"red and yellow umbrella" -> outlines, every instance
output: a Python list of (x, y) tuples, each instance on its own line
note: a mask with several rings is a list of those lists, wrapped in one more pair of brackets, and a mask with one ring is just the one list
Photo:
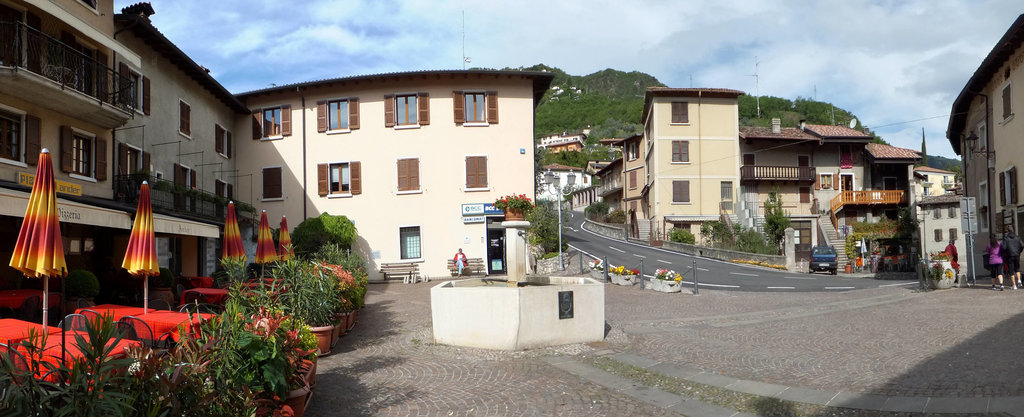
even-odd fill
[(267, 218), (266, 211), (262, 210), (258, 232), (257, 243), (257, 248), (255, 258), (255, 263), (264, 264), (277, 260), (277, 255), (272, 235)]
[(244, 260), (246, 256), (241, 237), (238, 225), (233, 201), (228, 203), (225, 225), (224, 228), (224, 239), (222, 251), (222, 258), (240, 258)]
[(19, 234), (9, 265), (28, 276), (38, 278), (43, 277), (42, 307), (42, 321), (44, 325), (48, 322), (48, 307), (49, 277), (64, 276), (67, 269), (64, 256), (62, 237), (60, 233), (54, 177), (51, 158), (48, 149), (43, 148), (40, 154), (35, 179)]
[(144, 298), (144, 312), (148, 312), (148, 277), (160, 274), (155, 244), (155, 233), (148, 181), (142, 183), (140, 190), (138, 205), (128, 245), (122, 265), (131, 275), (143, 278)]
[(279, 232), (279, 249), (278, 251), (279, 259), (283, 261), (291, 258), (294, 254), (287, 224), (286, 216), (282, 216)]

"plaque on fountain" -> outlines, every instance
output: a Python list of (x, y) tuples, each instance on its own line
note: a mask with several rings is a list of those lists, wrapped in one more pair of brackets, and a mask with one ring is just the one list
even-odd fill
[(573, 291), (559, 291), (558, 294), (559, 319), (569, 319), (573, 318)]

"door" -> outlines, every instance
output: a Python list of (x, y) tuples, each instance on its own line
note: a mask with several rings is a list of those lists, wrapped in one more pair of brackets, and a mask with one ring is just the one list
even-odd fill
[(841, 191), (854, 191), (854, 178), (853, 174), (841, 174)]
[(19, 39), (18, 32), (19, 29), (15, 22), (21, 22), (23, 13), (0, 3), (0, 23), (0, 39), (5, 40), (0, 46), (0, 65), (9, 66), (17, 65), (20, 52), (19, 44), (13, 40)]
[(883, 189), (886, 190), (897, 190), (897, 178), (895, 177), (884, 177), (883, 180)]
[(487, 242), (488, 274), (496, 274), (500, 275), (506, 273), (505, 258), (505, 229), (487, 229)]

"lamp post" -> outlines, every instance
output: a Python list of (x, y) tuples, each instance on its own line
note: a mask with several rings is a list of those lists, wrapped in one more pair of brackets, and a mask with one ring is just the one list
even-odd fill
[[(558, 220), (558, 251), (560, 266), (560, 271), (565, 269), (563, 256), (562, 255), (562, 223), (561, 208), (563, 196), (563, 189), (560, 184), (560, 176), (553, 174), (549, 168), (544, 175), (544, 182), (546, 185), (553, 186), (556, 196), (556, 200)], [(571, 169), (566, 178), (566, 185), (572, 187), (575, 182), (575, 174)]]

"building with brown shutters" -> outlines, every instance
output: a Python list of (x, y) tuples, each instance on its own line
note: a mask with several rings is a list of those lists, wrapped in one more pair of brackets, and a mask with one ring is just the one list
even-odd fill
[(533, 118), (535, 105), (554, 77), (547, 73), (471, 70), (467, 71), (429, 71), (358, 76), (281, 86), (239, 94), (250, 113), (239, 135), (236, 166), (240, 173), (253, 173), (254, 190), (235, 189), (242, 199), (254, 201), (273, 218), (303, 219), (327, 213), (346, 216), (354, 222), (360, 234), (354, 248), (365, 256), (372, 278), (379, 279), (379, 265), (394, 262), (417, 262), (422, 276), (449, 276), (446, 262), (460, 247), (470, 258), (484, 258), (491, 274), (505, 273), (503, 214), (491, 205), (500, 196), (520, 193), (534, 198)]

